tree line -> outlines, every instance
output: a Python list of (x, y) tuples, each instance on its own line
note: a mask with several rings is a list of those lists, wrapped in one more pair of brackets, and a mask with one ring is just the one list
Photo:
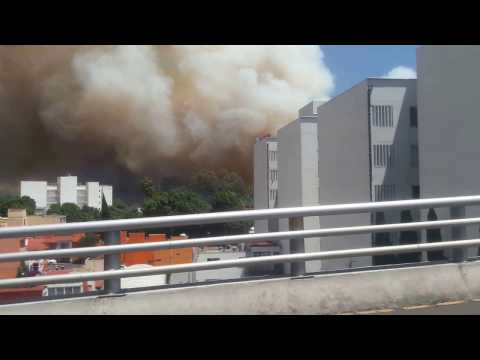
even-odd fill
[[(200, 170), (182, 184), (155, 183), (152, 179), (146, 177), (140, 180), (139, 185), (143, 194), (143, 205), (129, 204), (115, 198), (112, 206), (108, 206), (103, 197), (101, 210), (86, 206), (80, 207), (74, 203), (55, 204), (50, 207), (46, 214), (65, 215), (67, 222), (81, 222), (108, 219), (124, 219), (140, 217), (165, 216), (251, 209), (253, 205), (253, 193), (249, 185), (237, 174), (231, 171), (223, 170), (218, 171)], [(227, 224), (218, 224), (188, 227), (183, 229), (161, 229), (173, 235), (183, 232), (206, 235), (246, 232), (251, 225), (251, 222), (238, 222)], [(28, 197), (22, 197), (5, 195), (0, 197), (0, 216), (5, 217), (9, 208), (21, 208), (26, 209), (29, 215), (34, 214), (36, 208), (35, 201)]]

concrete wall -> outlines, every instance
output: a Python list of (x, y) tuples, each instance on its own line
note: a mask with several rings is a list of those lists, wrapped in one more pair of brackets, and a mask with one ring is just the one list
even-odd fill
[[(370, 175), (368, 109), (368, 88), (366, 80), (346, 92), (336, 97), (318, 108), (318, 142), (319, 201), (319, 205), (365, 202), (371, 201), (370, 194)], [(371, 235), (353, 235), (338, 237), (326, 237), (321, 239), (321, 251), (371, 247)], [(319, 225), (324, 228), (371, 224), (370, 214), (354, 214), (352, 215), (330, 216), (321, 216)], [(371, 265), (371, 257), (328, 260), (322, 261), (322, 265), (325, 270), (330, 270)]]
[(480, 265), (477, 261), (471, 263), (434, 265), (408, 268), (355, 272), (331, 275), (324, 275), (301, 279), (292, 279), (286, 278), (191, 287), (165, 289), (146, 292), (131, 293), (121, 297), (93, 297), (0, 306), (0, 315), (15, 314), (133, 314), (198, 314), (202, 315), (215, 314), (336, 314), (355, 311), (370, 310), (439, 303), (448, 301), (480, 299)]
[[(285, 126), (278, 131), (279, 146), (279, 172), (278, 195), (278, 204), (280, 208), (318, 205), (318, 149), (317, 126), (316, 117), (302, 117)], [(304, 246), (305, 252), (320, 252), (320, 238), (309, 238), (304, 240)], [(320, 226), (318, 217), (305, 217), (304, 222), (304, 229), (318, 229)], [(306, 262), (306, 272), (317, 272), (321, 270), (321, 260)], [(282, 253), (290, 253), (289, 239), (280, 242)], [(287, 231), (289, 227), (288, 219), (280, 219), (280, 231)]]
[[(242, 277), (244, 272), (244, 268), (227, 268), (223, 269), (218, 269), (199, 271), (194, 272), (193, 280), (199, 282), (206, 281), (219, 280), (238, 279)], [(195, 262), (199, 262), (218, 261), (212, 259), (225, 260), (229, 260), (243, 258), (246, 256), (245, 252), (234, 251), (210, 250), (202, 250), (198, 255)]]
[(21, 181), (20, 186), (20, 196), (28, 196), (36, 201), (36, 208), (42, 208), (42, 209), (47, 207), (47, 182), (43, 181)]
[[(480, 82), (480, 73), (477, 68), (480, 61), (480, 46), (422, 46), (417, 49), (419, 126), (420, 185), (422, 198), (470, 195), (480, 195), (480, 169), (479, 165), (480, 143), (478, 136), (480, 132), (479, 110), (480, 96), (478, 89)], [(466, 217), (480, 217), (480, 207), (467, 207)], [(468, 238), (479, 237), (478, 227), (468, 227)], [(436, 209), (439, 218), (449, 218), (448, 209)], [(443, 230), (443, 239), (449, 238), (450, 234), (448, 230)], [(470, 256), (476, 255), (477, 249), (473, 248), (468, 250)]]
[(99, 182), (88, 182), (86, 183), (87, 195), (87, 205), (90, 207), (96, 208), (97, 209), (101, 209), (102, 201), (102, 193), (101, 188)]
[(396, 192), (395, 200), (408, 199), (412, 199), (412, 185), (419, 185), (418, 172), (418, 168), (411, 167), (411, 145), (418, 146), (417, 133), (417, 128), (410, 128), (410, 107), (417, 107), (416, 92), (416, 80), (369, 79), (369, 83), (372, 87), (370, 99), (370, 105), (389, 105), (393, 107), (393, 127), (371, 127), (371, 144), (391, 144), (394, 148), (394, 166), (386, 168), (376, 167), (372, 164), (372, 194), (374, 184), (394, 184)]
[[(271, 178), (270, 170), (278, 170), (278, 162), (277, 139), (269, 137), (267, 138), (258, 138), (254, 146), (254, 209), (265, 209), (275, 207), (276, 201), (270, 197), (270, 190), (278, 191), (278, 180)], [(268, 220), (257, 220), (255, 223), (255, 232), (260, 233), (268, 232)], [(277, 156), (275, 160), (271, 160), (269, 151), (275, 151)]]
[[(372, 180), (371, 189), (373, 201), (381, 201), (411, 199), (413, 196), (412, 187), (419, 185), (418, 167), (412, 167), (412, 146), (418, 146), (417, 128), (410, 126), (410, 107), (417, 107), (416, 79), (406, 79), (369, 79), (368, 83), (371, 89), (370, 98), (370, 106), (391, 106), (393, 111), (392, 117), (393, 123), (392, 127), (375, 126), (372, 114), (370, 123), (371, 129), (371, 160)], [(376, 167), (374, 163), (373, 146), (380, 144), (391, 145), (393, 149), (393, 166), (385, 167)], [(385, 185), (394, 186), (394, 192), (393, 197), (382, 199), (376, 199), (375, 187), (379, 185)], [(400, 211), (385, 212), (386, 223), (400, 223)], [(399, 240), (399, 233), (389, 233), (393, 244), (397, 244)], [(414, 218), (418, 218), (418, 211), (414, 210), (412, 214)]]
[(317, 100), (315, 100), (310, 102), (298, 111), (299, 117), (313, 116), (317, 114), (318, 110), (318, 108), (322, 103), (323, 105), (323, 101)]
[(59, 200), (61, 206), (66, 203), (70, 203), (77, 204), (77, 176), (67, 176), (65, 177), (59, 177), (57, 182), (58, 184), (59, 196)]

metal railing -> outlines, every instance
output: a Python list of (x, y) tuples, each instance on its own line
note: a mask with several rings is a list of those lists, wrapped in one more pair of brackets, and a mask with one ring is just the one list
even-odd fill
[[(452, 261), (465, 261), (465, 247), (480, 246), (480, 239), (466, 240), (466, 226), (480, 224), (480, 218), (465, 218), (465, 205), (480, 205), (480, 196), (456, 197), (367, 203), (316, 206), (306, 207), (240, 211), (121, 220), (95, 221), (89, 222), (5, 228), (0, 228), (0, 241), (4, 238), (19, 238), (46, 234), (99, 233), (104, 233), (105, 246), (68, 249), (6, 253), (0, 254), (0, 262), (23, 261), (37, 259), (104, 255), (104, 271), (59, 275), (30, 277), (0, 280), (0, 288), (20, 287), (97, 280), (105, 280), (105, 290), (109, 293), (119, 293), (121, 278), (186, 272), (235, 267), (246, 267), (259, 264), (290, 263), (300, 265), (292, 268), (292, 275), (303, 275), (305, 271), (304, 261), (418, 252), (443, 249), (453, 249)], [(120, 253), (157, 250), (255, 242), (265, 240), (274, 241), (288, 239), (293, 243), (308, 237), (321, 237), (443, 228), (452, 227), (452, 240), (433, 243), (424, 243), (303, 253), (301, 246), (293, 246), (295, 253), (228, 260), (161, 266), (144, 269), (121, 269)], [(291, 219), (289, 231), (201, 238), (193, 239), (120, 245), (120, 230), (138, 230), (252, 220), (273, 220), (278, 222), (282, 218)], [(377, 212), (383, 211), (434, 208), (449, 207), (452, 219), (445, 220), (376, 225), (370, 225), (308, 230), (301, 230), (303, 217)]]

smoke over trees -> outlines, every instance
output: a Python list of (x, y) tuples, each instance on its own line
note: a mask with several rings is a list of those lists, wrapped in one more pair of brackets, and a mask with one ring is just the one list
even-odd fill
[(21, 178), (55, 177), (69, 172), (84, 176), (94, 175), (125, 180), (131, 174), (150, 176), (157, 179), (167, 176), (188, 176), (200, 169), (226, 168), (238, 172), (246, 179), (250, 178), (252, 147), (255, 136), (275, 130), (295, 118), (298, 109), (313, 98), (327, 99), (333, 87), (333, 78), (323, 61), (323, 55), (319, 46), (162, 46), (0, 46), (0, 140), (2, 157), (0, 187), (15, 184)]

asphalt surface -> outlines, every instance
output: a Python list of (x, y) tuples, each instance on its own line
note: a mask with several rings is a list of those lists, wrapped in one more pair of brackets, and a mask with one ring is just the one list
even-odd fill
[(401, 309), (382, 309), (343, 314), (341, 315), (480, 315), (480, 299), (476, 299), (471, 301), (456, 301), (444, 303), (428, 305), (422, 305), (406, 307)]

